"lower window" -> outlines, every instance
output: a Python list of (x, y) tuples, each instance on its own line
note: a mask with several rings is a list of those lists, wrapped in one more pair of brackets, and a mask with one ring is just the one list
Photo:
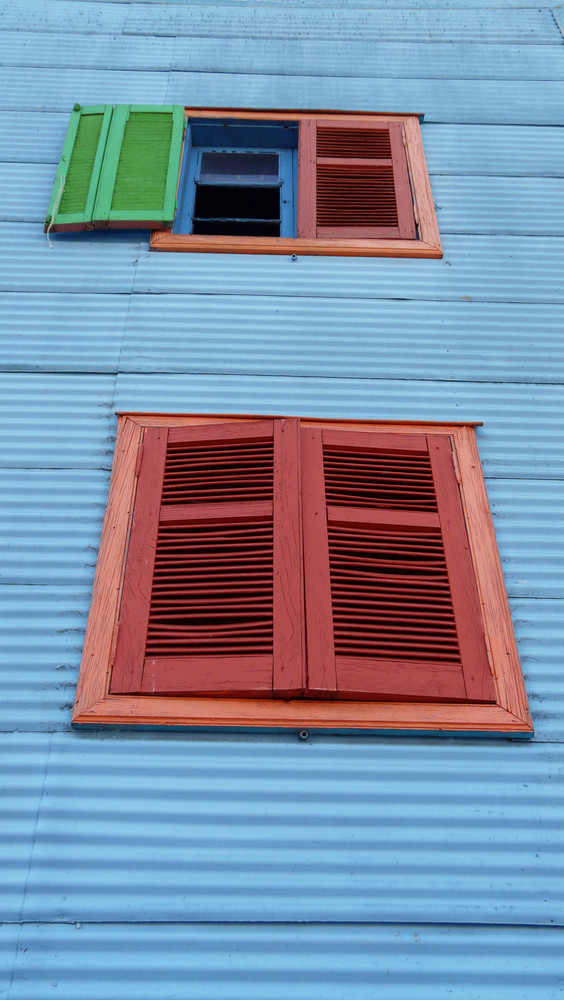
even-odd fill
[(75, 707), (74, 724), (306, 727), (325, 729), (369, 729), (483, 731), (527, 735), (532, 729), (472, 425), (331, 422), (292, 418), (120, 415), (115, 462)]

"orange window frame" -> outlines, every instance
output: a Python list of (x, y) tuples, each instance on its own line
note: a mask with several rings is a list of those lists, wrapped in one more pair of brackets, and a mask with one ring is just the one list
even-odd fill
[(473, 424), (416, 423), (301, 420), (302, 426), (320, 426), (369, 432), (376, 430), (397, 434), (450, 435), (482, 615), (487, 649), (495, 687), (495, 704), (302, 700), (165, 696), (109, 694), (129, 533), (137, 483), (139, 450), (146, 427), (190, 426), (238, 420), (254, 420), (258, 417), (144, 414), (120, 414), (118, 432), (108, 505), (104, 522), (73, 717), (74, 726), (125, 725), (172, 727), (248, 727), (321, 730), (470, 733), (490, 733), (508, 736), (528, 736), (533, 731), (484, 481), (483, 479)]
[[(419, 238), (411, 239), (368, 238), (356, 239), (343, 237), (321, 238), (299, 238), (222, 236), (178, 234), (169, 229), (153, 231), (150, 238), (150, 249), (155, 251), (306, 255), (343, 256), (370, 256), (436, 258), (442, 258), (442, 249), (423, 146), (418, 115), (288, 110), (280, 111), (251, 111), (247, 109), (200, 109), (185, 108), (187, 120), (201, 118), (278, 121), (292, 119), (298, 121), (300, 128), (298, 162), (298, 174), (304, 157), (315, 155), (307, 142), (308, 124), (314, 121), (353, 121), (368, 124), (382, 122), (399, 122), (402, 129), (413, 202), (414, 213)], [(307, 206), (298, 205), (298, 217), (307, 211)], [(298, 181), (298, 197), (302, 196)]]

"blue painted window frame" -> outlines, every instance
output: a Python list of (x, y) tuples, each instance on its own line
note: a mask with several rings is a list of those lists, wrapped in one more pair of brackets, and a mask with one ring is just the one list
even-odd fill
[[(279, 167), (277, 184), (280, 188), (280, 237), (295, 238), (297, 233), (297, 201), (298, 123), (261, 122), (241, 123), (230, 120), (200, 121), (188, 124), (179, 183), (178, 209), (173, 229), (174, 233), (193, 234), (193, 219), (196, 191), (203, 153), (213, 152), (226, 153), (272, 153), (277, 155)], [(220, 142), (224, 132), (240, 141)], [(272, 144), (272, 137), (278, 136), (280, 144)]]

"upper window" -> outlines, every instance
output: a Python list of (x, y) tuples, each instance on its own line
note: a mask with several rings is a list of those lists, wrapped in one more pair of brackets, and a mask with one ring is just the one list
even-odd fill
[(112, 227), (152, 228), (151, 248), (155, 250), (440, 257), (441, 249), (417, 116), (289, 112), (227, 111), (121, 105), (84, 108), (77, 105), (73, 111), (44, 227), (50, 231)]
[(119, 440), (77, 696), (75, 722), (256, 725), (530, 732), (530, 722), (472, 429), (468, 427), (330, 423), (295, 419), (132, 416), (120, 418)]
[(203, 119), (188, 125), (179, 189), (179, 205), (173, 228), (174, 233), (220, 236), (296, 237), (298, 127), (296, 123), (244, 122), (230, 119), (218, 121)]

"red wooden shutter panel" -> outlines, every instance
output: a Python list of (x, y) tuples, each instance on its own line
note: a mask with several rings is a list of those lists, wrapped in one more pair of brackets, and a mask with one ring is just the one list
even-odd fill
[[(299, 513), (297, 435), (296, 421), (258, 421), (163, 429), (149, 428), (146, 432), (124, 584), (124, 593), (111, 688), (113, 693), (246, 695), (267, 697), (303, 690), (303, 620), (301, 574), (301, 534)], [(131, 559), (137, 551), (150, 551), (150, 557)]]
[[(390, 435), (313, 429), (307, 432), (310, 462), (317, 464), (311, 491), (304, 491), (304, 522), (306, 554), (308, 524), (313, 521), (318, 536), (321, 532), (319, 512), (326, 511), (324, 522), (326, 541), (316, 547), (324, 565), (311, 571), (306, 557), (306, 605), (308, 616), (308, 690), (313, 696), (331, 692), (325, 681), (330, 655), (322, 645), (330, 621), (334, 639), (335, 698), (447, 701), (495, 701), (462, 512), (448, 438), (434, 439), (429, 448), (423, 435)], [(452, 477), (444, 468), (449, 461)]]
[[(327, 120), (309, 120), (300, 131), (298, 235), (304, 237), (365, 239), (382, 238), (415, 239), (416, 230), (401, 122), (368, 123), (359, 121)], [(315, 220), (308, 205), (313, 202), (315, 206)]]

